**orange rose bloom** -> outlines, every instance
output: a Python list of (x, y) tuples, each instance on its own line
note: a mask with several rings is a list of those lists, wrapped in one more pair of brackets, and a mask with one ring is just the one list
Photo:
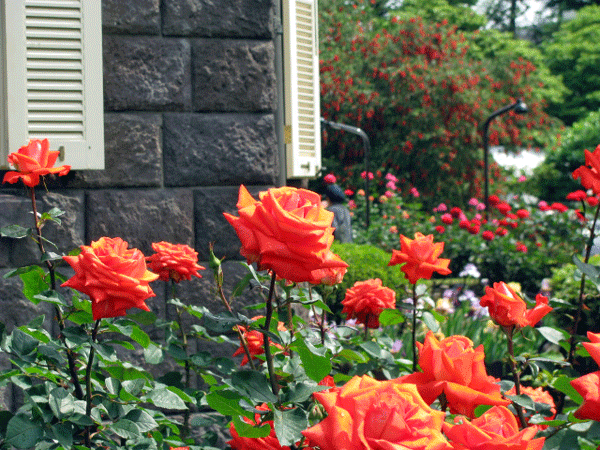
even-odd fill
[(524, 301), (520, 298), (512, 288), (503, 282), (493, 283), (493, 288), (486, 286), (486, 294), (480, 300), (481, 307), (488, 307), (491, 318), (499, 325), (505, 327), (518, 326), (516, 327), (534, 326), (548, 313), (553, 310), (548, 304), (548, 299), (539, 293), (536, 297), (536, 305), (533, 309), (527, 310), (527, 306)]
[(190, 280), (192, 275), (199, 278), (203, 278), (197, 271), (206, 269), (198, 264), (198, 253), (194, 251), (191, 247), (181, 244), (173, 244), (163, 241), (156, 243), (152, 243), (152, 247), (156, 254), (146, 258), (148, 262), (148, 266), (151, 271), (159, 275), (159, 278), (164, 281), (171, 279), (177, 283), (183, 279)]
[(445, 413), (434, 410), (425, 403), (413, 385), (401, 383), (397, 380), (378, 381), (365, 375), (361, 377), (355, 376), (340, 388), (314, 393), (314, 397), (323, 405), (328, 415), (323, 421), (302, 432), (311, 444), (322, 450), (376, 450), (382, 449), (447, 450), (452, 449), (440, 431), (445, 417)]
[(474, 349), (472, 341), (464, 336), (452, 336), (439, 341), (430, 330), (426, 335), (424, 343), (416, 342), (419, 352), (419, 365), (423, 371), (414, 373), (400, 378), (401, 382), (416, 384), (420, 394), (426, 403), (432, 404), (443, 392), (451, 412), (473, 417), (475, 408), (480, 405), (508, 405), (510, 402), (502, 398), (498, 381), (494, 377), (488, 376), (484, 362), (485, 355), (482, 344)]
[(92, 311), (94, 320), (105, 318), (122, 316), (126, 315), (126, 310), (135, 307), (149, 312), (149, 307), (144, 303), (147, 298), (156, 296), (148, 284), (159, 276), (147, 270), (144, 255), (137, 249), (128, 249), (128, 243), (119, 238), (103, 237), (89, 246), (81, 246), (81, 253), (77, 256), (64, 256), (63, 259), (69, 263), (75, 271), (75, 275), (61, 285), (65, 287), (71, 287), (89, 296), (92, 302)]
[[(232, 421), (230, 425), (230, 432), (232, 439), (226, 443), (231, 447), (232, 450), (290, 450), (290, 447), (281, 445), (275, 433), (273, 421), (261, 421), (261, 415), (257, 413), (254, 420), (243, 418), (246, 422), (254, 425), (261, 424), (268, 424), (271, 428), (270, 434), (268, 436), (259, 438), (243, 437), (239, 436)], [(269, 411), (268, 405), (263, 404), (256, 407), (257, 410), (265, 411)]]
[(430, 279), (434, 271), (444, 275), (452, 273), (448, 268), (450, 260), (437, 257), (442, 253), (444, 246), (444, 242), (436, 243), (433, 242), (433, 235), (424, 236), (421, 232), (416, 232), (414, 240), (409, 239), (403, 235), (400, 236), (401, 250), (393, 250), (393, 254), (388, 266), (406, 263), (401, 268), (411, 284), (415, 284), (419, 279)]
[(234, 228), (242, 244), (241, 254), (251, 263), (256, 262), (260, 270), (271, 270), (279, 277), (294, 282), (307, 281), (318, 284), (325, 277), (321, 269), (341, 269), (347, 267), (346, 263), (329, 250), (333, 241), (333, 230), (332, 226), (333, 213), (323, 208), (319, 195), (311, 191), (289, 187), (273, 188), (259, 194), (260, 201), (255, 200), (242, 184), (239, 191), (238, 206), (239, 217), (224, 213), (225, 217)]
[[(574, 413), (575, 417), (579, 419), (591, 419), (600, 422), (600, 370), (578, 378), (570, 382), (573, 387), (583, 398), (583, 403)], [(587, 335), (591, 342), (582, 343), (599, 366), (600, 364), (600, 333), (596, 333), (588, 332)]]
[(480, 417), (470, 422), (460, 417), (455, 418), (455, 422), (463, 421), (456, 425), (444, 424), (444, 431), (455, 450), (541, 450), (544, 444), (545, 438), (533, 439), (539, 428), (535, 426), (528, 427), (520, 431), (517, 421), (511, 411), (501, 406), (495, 406), (486, 412)]
[(40, 140), (32, 139), (28, 145), (22, 147), (15, 153), (9, 154), (7, 161), (16, 168), (17, 172), (13, 171), (9, 171), (4, 175), (3, 182), (16, 183), (20, 177), (26, 186), (33, 187), (37, 186), (40, 181), (40, 176), (56, 173), (60, 176), (65, 175), (70, 171), (70, 165), (65, 165), (55, 168), (53, 167), (59, 155), (59, 151), (49, 151), (49, 143), (48, 139)]
[(364, 281), (359, 281), (354, 284), (352, 288), (347, 289), (344, 300), (342, 302), (343, 308), (342, 313), (346, 313), (348, 319), (356, 318), (358, 322), (363, 324), (369, 328), (379, 328), (379, 316), (382, 310), (388, 308), (395, 308), (396, 301), (395, 296), (395, 291), (382, 285), (381, 279), (372, 279)]
[[(264, 354), (264, 336), (262, 332), (258, 330), (248, 330), (246, 327), (238, 326), (244, 337), (247, 343), (249, 352), (253, 360), (259, 355)], [(232, 356), (244, 355), (240, 366), (246, 365), (249, 361), (242, 345), (234, 352)], [(283, 322), (278, 322), (277, 330), (282, 331), (286, 331), (286, 329)], [(274, 343), (269, 339), (270, 346), (274, 346), (283, 351), (283, 346)], [(252, 320), (256, 320), (264, 316), (257, 316), (252, 318)]]
[[(527, 386), (521, 386), (520, 390), (521, 394), (524, 394), (530, 397), (534, 402), (539, 403), (543, 403), (547, 404), (551, 406), (551, 411), (550, 415), (545, 417), (547, 421), (555, 418), (556, 412), (555, 403), (553, 398), (548, 391), (544, 390), (542, 387), (534, 388)], [(514, 385), (510, 390), (506, 392), (506, 395), (511, 396), (516, 395), (516, 389)], [(536, 425), (542, 430), (547, 428), (549, 426), (541, 424)], [(525, 417), (528, 424), (530, 418)]]
[(581, 183), (584, 188), (592, 190), (596, 195), (600, 194), (600, 145), (598, 145), (593, 153), (587, 150), (584, 151), (585, 155), (585, 164), (576, 169), (572, 174), (573, 178), (577, 179), (581, 178)]

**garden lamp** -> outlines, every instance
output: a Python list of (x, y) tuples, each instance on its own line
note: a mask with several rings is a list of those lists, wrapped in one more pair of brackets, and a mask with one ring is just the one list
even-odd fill
[(337, 130), (343, 130), (361, 137), (363, 141), (364, 151), (365, 179), (365, 186), (366, 208), (365, 214), (366, 214), (365, 220), (366, 224), (366, 228), (369, 228), (370, 222), (370, 213), (369, 190), (369, 163), (370, 141), (368, 136), (361, 128), (336, 122), (331, 122), (321, 117), (321, 123)]
[(488, 162), (489, 146), (488, 137), (489, 125), (494, 118), (511, 110), (513, 110), (518, 114), (523, 114), (528, 112), (527, 106), (520, 97), (518, 100), (513, 103), (494, 111), (486, 120), (483, 127), (484, 158), (484, 197), (485, 211), (484, 216), (487, 221), (489, 208), (489, 173)]

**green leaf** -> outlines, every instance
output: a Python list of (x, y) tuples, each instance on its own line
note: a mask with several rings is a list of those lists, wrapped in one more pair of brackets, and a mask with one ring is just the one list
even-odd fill
[(114, 395), (118, 395), (121, 388), (121, 385), (119, 380), (111, 377), (107, 377), (105, 380), (105, 385), (107, 390), (109, 394)]
[(429, 329), (435, 333), (439, 330), (439, 324), (431, 312), (425, 310), (422, 314), (422, 319), (425, 324)]
[(140, 436), (141, 432), (140, 430), (134, 422), (130, 420), (122, 418), (115, 423), (110, 426), (109, 429), (119, 436), (125, 439), (134, 439)]
[(259, 438), (269, 436), (271, 428), (268, 424), (264, 424), (260, 426), (253, 425), (248, 423), (243, 420), (238, 416), (233, 416), (232, 420), (234, 424), (235, 429), (239, 436), (253, 438)]
[(61, 445), (67, 449), (71, 448), (73, 444), (73, 426), (69, 423), (58, 423), (52, 425), (51, 428), (54, 435)]
[(253, 415), (242, 408), (239, 404), (240, 400), (244, 397), (237, 392), (229, 390), (219, 390), (207, 394), (206, 399), (209, 406), (216, 411), (225, 416), (235, 417), (239, 415), (245, 416), (249, 418), (253, 418)]
[(552, 387), (565, 394), (570, 397), (573, 401), (579, 405), (583, 402), (583, 397), (571, 386), (570, 381), (573, 379), (564, 375), (560, 375), (551, 382)]
[(30, 271), (33, 271), (39, 269), (39, 266), (32, 265), (30, 266), (26, 266), (11, 270), (3, 275), (4, 280), (5, 279), (9, 279), (8, 278), (26, 273)]
[(231, 332), (233, 327), (241, 323), (245, 323), (249, 320), (239, 314), (231, 313), (227, 311), (215, 315), (206, 310), (204, 316), (204, 326), (208, 329), (214, 332), (219, 333)]
[(600, 276), (600, 268), (591, 264), (588, 264), (581, 261), (577, 255), (573, 255), (572, 259), (574, 263), (581, 272), (593, 280), (597, 280)]
[(176, 394), (165, 387), (163, 388), (155, 389), (150, 392), (149, 397), (153, 404), (158, 407), (166, 409), (175, 410), (184, 410), (188, 409), (182, 399)]
[(63, 387), (58, 387), (49, 392), (49, 405), (53, 412), (56, 417), (60, 419), (67, 417), (72, 414), (75, 410), (74, 397), (67, 391)]
[(560, 341), (568, 339), (568, 334), (564, 331), (554, 328), (546, 326), (536, 328), (545, 339), (552, 343), (559, 345)]
[(44, 434), (43, 428), (29, 417), (23, 414), (19, 414), (12, 417), (8, 423), (6, 434), (6, 442), (12, 445), (18, 449), (27, 449), (35, 446), (36, 443), (41, 440)]
[(147, 363), (156, 365), (161, 363), (164, 359), (164, 354), (161, 348), (154, 344), (150, 344), (147, 348), (144, 349), (144, 357)]
[(249, 273), (244, 276), (244, 277), (235, 287), (232, 293), (232, 297), (237, 297), (241, 295), (248, 285), (250, 280), (254, 278), (255, 274)]
[(132, 331), (130, 337), (136, 342), (143, 348), (147, 348), (150, 344), (151, 341), (149, 337), (140, 327), (136, 326), (134, 326)]
[(16, 239), (20, 239), (29, 236), (33, 232), (31, 228), (25, 228), (18, 225), (9, 225), (0, 229), (0, 237), (6, 237)]
[(29, 335), (30, 334), (25, 333), (19, 329), (15, 329), (11, 335), (10, 340), (9, 348), (15, 353), (20, 356), (30, 355), (37, 347), (40, 342)]
[(382, 358), (383, 356), (383, 351), (379, 344), (375, 342), (371, 341), (367, 341), (360, 344), (360, 347), (372, 357), (378, 359)]
[(308, 419), (305, 412), (299, 408), (288, 410), (282, 410), (274, 409), (274, 426), (277, 437), (281, 445), (286, 446), (290, 446), (302, 439), (302, 431), (308, 427)]
[(271, 392), (270, 384), (265, 374), (259, 372), (247, 370), (242, 370), (233, 373), (231, 377), (232, 384), (236, 389), (255, 403), (272, 403), (277, 401), (277, 396)]
[(304, 383), (297, 383), (297, 384), (290, 386), (289, 390), (286, 394), (285, 398), (285, 402), (292, 403), (299, 403), (303, 402), (307, 400), (311, 397), (313, 393), (318, 392), (324, 390), (330, 389), (330, 386), (321, 386), (312, 384)]
[(49, 285), (45, 282), (45, 273), (42, 268), (35, 266), (35, 268), (19, 275), (23, 283), (23, 293), (28, 300), (37, 305), (40, 301), (36, 299), (37, 295), (49, 289)]
[(405, 316), (399, 310), (395, 309), (384, 309), (381, 313), (379, 317), (379, 321), (382, 326), (388, 326), (403, 323), (405, 320)]
[(121, 386), (125, 391), (134, 396), (137, 396), (142, 390), (145, 385), (145, 379), (139, 378), (132, 380), (124, 380), (121, 384)]
[(128, 313), (127, 316), (130, 319), (142, 325), (151, 325), (155, 323), (158, 317), (153, 313), (149, 311), (141, 311), (134, 313)]
[(51, 261), (62, 260), (62, 255), (60, 255), (54, 252), (48, 251), (47, 251), (42, 255), (41, 260), (41, 262)]
[(310, 344), (300, 339), (295, 339), (293, 346), (299, 354), (307, 376), (316, 382), (320, 382), (326, 376), (330, 374), (332, 367), (332, 365), (329, 357), (318, 354), (319, 350)]
[(175, 386), (168, 386), (168, 388), (167, 389), (177, 395), (181, 399), (185, 402), (191, 403), (195, 403), (195, 399), (186, 393), (181, 389)]
[(58, 292), (53, 290), (46, 290), (38, 294), (34, 295), (34, 299), (40, 301), (60, 306), (66, 306), (67, 303), (65, 298)]
[(526, 409), (531, 411), (535, 411), (535, 408), (533, 400), (528, 396), (524, 394), (520, 394), (522, 395), (515, 395), (505, 396), (514, 403)]
[(158, 423), (145, 411), (137, 408), (128, 412), (123, 418), (123, 419), (131, 421), (135, 423), (140, 432), (145, 433), (150, 431), (158, 427)]

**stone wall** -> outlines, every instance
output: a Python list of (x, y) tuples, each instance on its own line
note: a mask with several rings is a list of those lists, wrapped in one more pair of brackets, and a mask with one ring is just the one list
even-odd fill
[[(230, 288), (240, 276), (238, 239), (222, 215), (223, 211), (234, 212), (239, 184), (245, 184), (253, 194), (277, 182), (278, 168), (274, 113), (276, 95), (272, 20), (274, 0), (102, 0), (106, 170), (99, 171), (75, 171), (64, 177), (47, 180), (48, 192), (41, 185), (37, 190), (41, 212), (56, 206), (66, 211), (61, 227), (50, 224), (44, 228), (45, 236), (54, 241), (63, 253), (104, 236), (121, 237), (146, 254), (152, 254), (151, 242), (165, 241), (193, 246), (207, 266), (208, 242), (215, 242), (216, 255), (228, 258), (225, 266), (227, 283)], [(10, 329), (38, 315), (38, 311), (22, 297), (19, 278), (0, 279), (0, 320)], [(29, 228), (32, 224), (31, 204), (23, 184), (0, 187), (0, 227), (16, 223)], [(32, 241), (0, 238), (0, 276), (12, 268), (40, 261), (36, 246)], [(188, 301), (220, 307), (212, 290), (212, 276), (207, 269), (203, 278), (181, 287)], [(164, 282), (154, 282), (153, 287), (158, 296), (148, 303), (159, 316), (167, 316)], [(0, 402), (12, 406), (14, 393), (8, 392)], [(0, 355), (0, 369), (8, 366), (6, 355)]]

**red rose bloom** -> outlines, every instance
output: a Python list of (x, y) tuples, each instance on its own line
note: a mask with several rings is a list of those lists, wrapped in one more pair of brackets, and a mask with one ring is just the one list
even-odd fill
[[(262, 332), (258, 330), (249, 330), (245, 327), (237, 325), (248, 345), (249, 353), (254, 361), (258, 355), (264, 354), (264, 336)], [(232, 356), (244, 355), (240, 366), (246, 365), (249, 361), (242, 345), (234, 352)], [(282, 346), (274, 343), (269, 338), (270, 347), (275, 347), (280, 350), (284, 350)], [(283, 322), (278, 322), (277, 330), (281, 331), (285, 331), (286, 329)], [(257, 316), (252, 318), (253, 320), (257, 320), (263, 316)]]
[(591, 206), (594, 207), (598, 205), (599, 201), (600, 200), (596, 197), (590, 196), (591, 197), (587, 197), (585, 201)]
[(33, 139), (27, 145), (22, 147), (16, 152), (9, 155), (7, 160), (17, 171), (9, 171), (4, 175), (3, 182), (14, 183), (20, 178), (26, 186), (34, 187), (40, 183), (40, 176), (51, 174), (66, 175), (70, 170), (70, 165), (65, 165), (54, 168), (54, 165), (59, 155), (59, 151), (49, 151), (49, 143), (48, 139), (41, 140)]
[(379, 328), (379, 316), (382, 310), (395, 308), (396, 301), (395, 296), (395, 291), (382, 285), (381, 279), (371, 279), (364, 281), (359, 281), (354, 284), (352, 288), (347, 289), (345, 297), (342, 302), (343, 308), (342, 313), (346, 313), (348, 319), (356, 318), (358, 322), (363, 324), (369, 328)]
[(256, 262), (260, 270), (272, 270), (278, 277), (294, 282), (304, 282), (320, 283), (322, 278), (321, 269), (344, 268), (349, 266), (330, 250), (333, 239), (333, 213), (323, 208), (320, 196), (314, 192), (291, 187), (273, 188), (259, 194), (260, 201), (255, 200), (244, 186), (240, 186), (239, 196), (237, 205), (239, 217), (224, 213), (225, 218), (234, 227), (242, 245), (241, 253), (249, 264)]
[(567, 194), (566, 198), (567, 200), (576, 201), (582, 201), (586, 199), (587, 195), (585, 191), (581, 190), (578, 190)]
[(441, 218), (442, 222), (446, 224), (452, 224), (453, 222), (453, 217), (451, 214), (447, 213), (446, 213), (441, 216)]
[(458, 207), (453, 207), (452, 209), (451, 207), (450, 213), (452, 216), (453, 217), (458, 218), (461, 216), (462, 212), (462, 210)]
[(510, 410), (501, 406), (495, 406), (478, 418), (470, 422), (459, 417), (455, 418), (456, 426), (445, 423), (443, 428), (446, 435), (450, 440), (454, 450), (541, 450), (544, 445), (545, 438), (534, 438), (538, 430), (538, 426), (533, 426), (520, 430), (517, 422)]
[[(528, 247), (524, 244), (520, 242), (517, 242), (515, 245), (515, 249), (520, 252), (527, 253), (528, 251)], [(517, 227), (512, 227), (515, 228)]]
[(524, 209), (518, 209), (516, 213), (517, 216), (522, 219), (528, 218), (530, 215), (529, 211)]
[(443, 392), (451, 412), (462, 414), (473, 417), (475, 408), (479, 405), (508, 405), (510, 402), (502, 398), (500, 389), (499, 380), (487, 375), (484, 361), (485, 355), (483, 345), (473, 348), (473, 342), (465, 336), (451, 336), (439, 341), (430, 330), (426, 335), (424, 343), (417, 342), (419, 353), (418, 363), (422, 370), (400, 378), (399, 382), (416, 384), (419, 392), (427, 404), (432, 404)]
[(488, 201), (491, 206), (494, 206), (501, 202), (500, 201), (499, 197), (496, 195), (491, 195), (488, 197)]
[(581, 183), (584, 188), (593, 190), (596, 195), (600, 194), (600, 145), (598, 145), (593, 153), (588, 151), (587, 149), (584, 151), (585, 155), (585, 165), (583, 165), (574, 171), (572, 175), (574, 179), (581, 179)]
[(172, 280), (177, 283), (183, 279), (187, 280), (191, 280), (191, 276), (202, 277), (197, 271), (206, 269), (202, 266), (198, 265), (198, 253), (188, 246), (181, 244), (173, 244), (163, 241), (156, 243), (152, 243), (152, 248), (157, 253), (147, 258), (148, 266), (151, 271), (159, 275), (159, 278), (164, 281)]
[(337, 180), (334, 174), (330, 173), (331, 174), (327, 174), (324, 178), (324, 182), (327, 184), (335, 184)]
[[(262, 414), (256, 413), (254, 421), (245, 417), (244, 421), (252, 425), (267, 424), (270, 426), (271, 430), (268, 436), (259, 438), (245, 437), (239, 436), (232, 421), (230, 425), (230, 432), (232, 439), (226, 443), (231, 447), (232, 450), (290, 450), (290, 447), (281, 445), (276, 435), (273, 421), (261, 421)], [(256, 407), (257, 410), (262, 411), (268, 411), (270, 410), (267, 404), (263, 404)]]
[(459, 222), (459, 227), (463, 229), (468, 229), (470, 226), (470, 222), (468, 220), (464, 219)]
[(75, 275), (65, 282), (61, 286), (75, 289), (89, 296), (92, 302), (92, 311), (94, 320), (105, 318), (122, 316), (126, 315), (126, 310), (135, 307), (146, 311), (150, 311), (145, 302), (147, 298), (156, 296), (148, 284), (157, 279), (158, 275), (147, 270), (144, 255), (137, 249), (128, 249), (128, 244), (120, 238), (112, 238), (102, 237), (97, 242), (92, 242), (90, 246), (81, 246), (81, 253), (77, 256), (64, 256), (63, 258), (75, 270)]
[(556, 202), (552, 204), (551, 204), (549, 208), (560, 212), (564, 212), (568, 210), (568, 207), (562, 203)]
[(503, 282), (493, 283), (493, 287), (486, 286), (486, 294), (480, 298), (480, 305), (483, 307), (488, 307), (491, 318), (499, 325), (505, 327), (517, 327), (534, 326), (547, 314), (552, 311), (552, 307), (548, 306), (548, 298), (540, 294), (536, 295), (536, 304), (534, 308), (528, 310), (525, 303), (510, 286)]
[(512, 209), (510, 205), (507, 203), (500, 203), (496, 205), (496, 207), (499, 211), (501, 214), (505, 215)]
[(468, 231), (469, 233), (474, 235), (478, 234), (480, 230), (480, 226), (471, 224), (468, 229)]
[(508, 230), (507, 229), (502, 227), (498, 227), (495, 232), (496, 235), (501, 236), (505, 236), (508, 232)]
[[(575, 417), (579, 419), (591, 419), (600, 422), (600, 370), (578, 378), (570, 382), (573, 387), (583, 398), (583, 403), (574, 413)], [(587, 332), (588, 339), (592, 342), (584, 342), (583, 345), (597, 364), (600, 366), (600, 333)]]
[(482, 238), (487, 241), (492, 241), (494, 238), (494, 233), (492, 232), (493, 231), (487, 230), (482, 233)]
[(421, 232), (416, 232), (414, 240), (409, 239), (403, 235), (400, 236), (401, 250), (392, 250), (392, 256), (388, 266), (403, 264), (401, 269), (405, 274), (412, 285), (420, 279), (430, 279), (434, 271), (443, 275), (452, 273), (448, 268), (450, 261), (449, 259), (438, 258), (442, 252), (444, 247), (444, 242), (436, 243), (433, 242), (433, 235), (424, 236)]
[(439, 225), (435, 227), (435, 229), (438, 233), (443, 234), (445, 231), (445, 227), (441, 225)]

